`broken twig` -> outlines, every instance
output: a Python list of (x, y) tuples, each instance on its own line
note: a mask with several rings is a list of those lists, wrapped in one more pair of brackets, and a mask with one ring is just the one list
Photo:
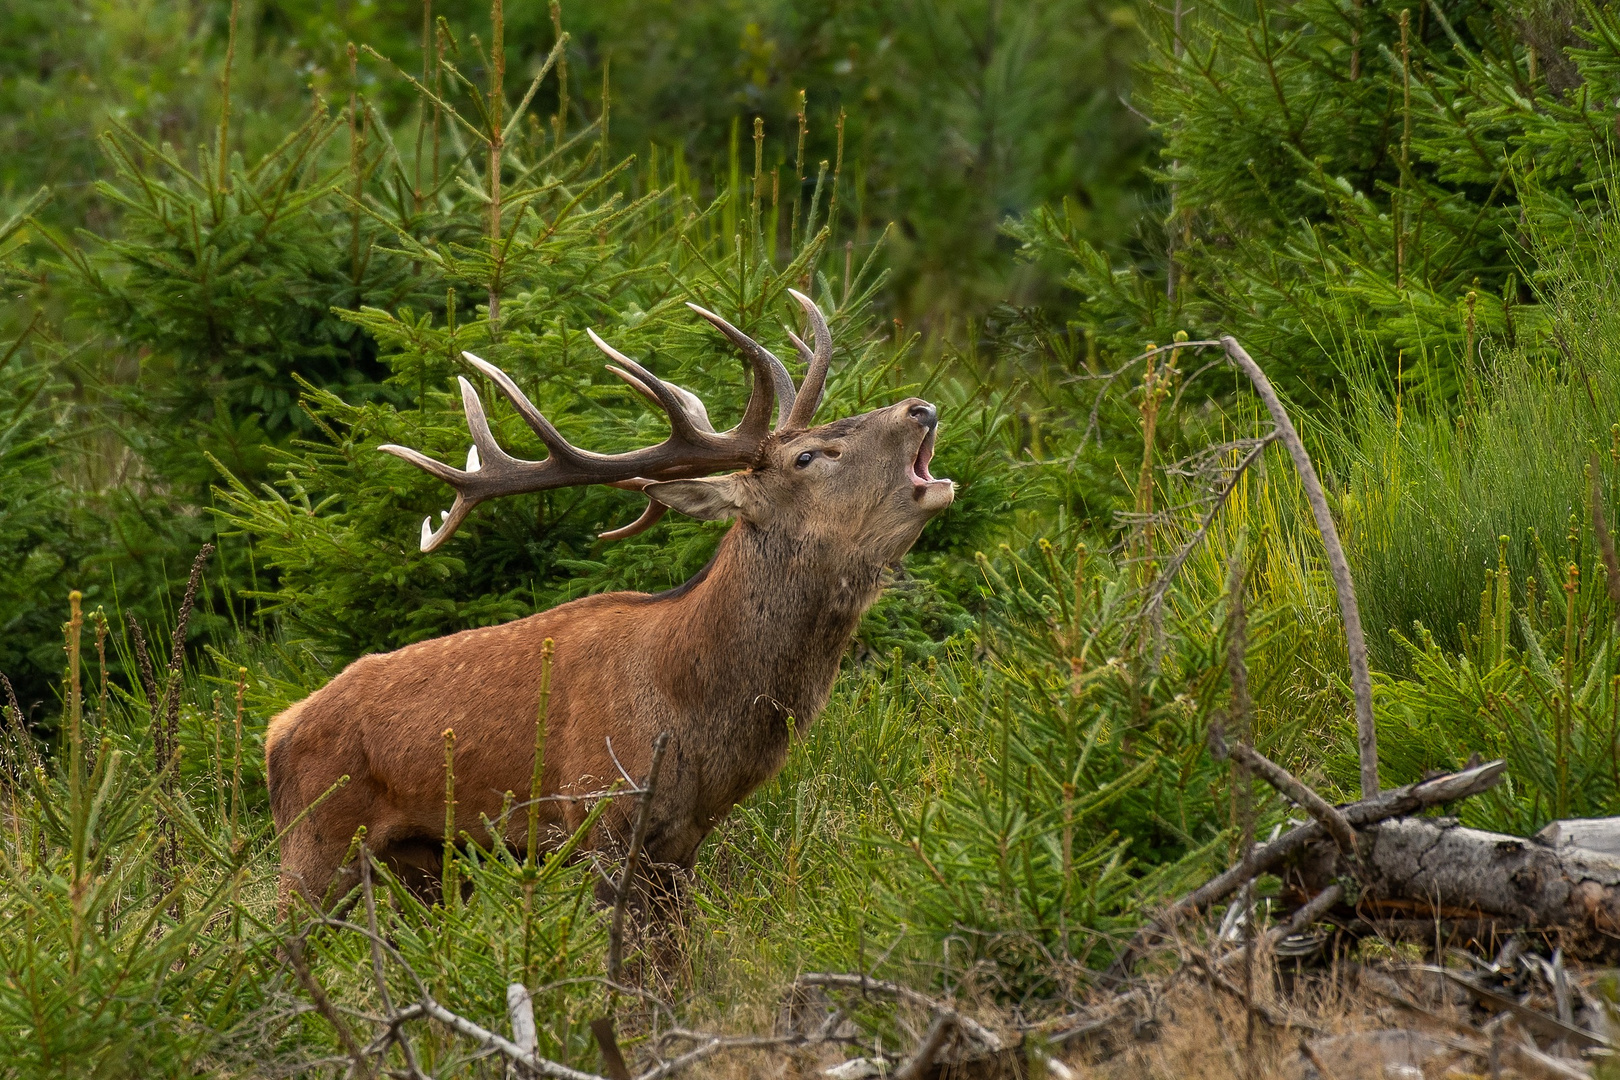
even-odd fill
[(1323, 826), (1345, 854), (1353, 857), (1356, 852), (1356, 833), (1342, 812), (1330, 804), (1312, 789), (1286, 770), (1245, 743), (1226, 744), (1218, 734), (1211, 732), (1212, 751), (1218, 756), (1229, 756), (1252, 769), (1288, 799), (1305, 810)]
[[(1171, 905), (1162, 915), (1137, 933), (1111, 968), (1115, 975), (1128, 971), (1148, 940), (1167, 933), (1183, 919), (1221, 901), (1253, 877), (1268, 872), (1310, 844), (1328, 835), (1326, 827), (1317, 820), (1297, 827), (1272, 842), (1256, 847), (1248, 863), (1232, 867)], [(1382, 793), (1337, 809), (1351, 826), (1359, 828), (1447, 802), (1476, 795), (1498, 784), (1505, 772), (1505, 761), (1498, 760)]]

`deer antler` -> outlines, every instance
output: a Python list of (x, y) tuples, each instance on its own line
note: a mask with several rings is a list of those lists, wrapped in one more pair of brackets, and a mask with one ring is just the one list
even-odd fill
[[(719, 316), (692, 303), (687, 306), (717, 328), (736, 345), (750, 366), (754, 385), (741, 423), (727, 432), (716, 433), (702, 400), (688, 390), (662, 380), (588, 330), (591, 341), (614, 362), (606, 367), (667, 414), (671, 436), (656, 446), (611, 456), (583, 450), (568, 443), (503, 370), (466, 351), (461, 355), (495, 384), (546, 446), (550, 455), (539, 462), (511, 457), (496, 442), (477, 391), (465, 377), (458, 377), (472, 443), (464, 469), (454, 468), (407, 447), (387, 443), (378, 449), (408, 461), (452, 486), (456, 493), (451, 509), (441, 513), (441, 525), (436, 531), (429, 516), (422, 525), (421, 550), (430, 552), (446, 542), (477, 504), (493, 497), (599, 483), (638, 491), (652, 481), (688, 478), (752, 464), (770, 431), (770, 407), (776, 400), (778, 427), (805, 427), (819, 404), (831, 355), (831, 338), (824, 318), (808, 296), (788, 290), (807, 312), (816, 346), (813, 351), (789, 331), (800, 354), (811, 365), (797, 394), (788, 370), (774, 354)], [(653, 500), (634, 523), (602, 534), (603, 539), (617, 539), (639, 533), (658, 521), (668, 508)]]
[(672, 430), (668, 439), (655, 446), (620, 454), (600, 454), (576, 448), (561, 435), (505, 372), (471, 353), (463, 353), (467, 361), (492, 380), (546, 446), (550, 455), (542, 461), (521, 460), (506, 453), (494, 439), (479, 395), (467, 379), (458, 378), (472, 443), (465, 468), (457, 469), (410, 448), (389, 443), (378, 448), (410, 462), (449, 484), (457, 492), (452, 507), (442, 514), (442, 525), (435, 531), (431, 517), (423, 522), (421, 549), (429, 552), (444, 544), (478, 503), (497, 496), (549, 490), (576, 485), (650, 479), (688, 478), (752, 463), (768, 433), (775, 380), (767, 362), (753, 355), (754, 388), (741, 423), (729, 433), (714, 433), (700, 402), (688, 392), (668, 385), (629, 358), (614, 354), (626, 370), (622, 377), (665, 409)]
[(815, 344), (813, 351), (792, 329), (786, 329), (802, 360), (807, 363), (808, 368), (786, 421), (778, 426), (790, 428), (805, 428), (809, 426), (823, 398), (826, 378), (831, 363), (832, 343), (830, 331), (823, 315), (815, 303), (805, 294), (790, 288), (787, 292), (805, 309)]
[(796, 394), (792, 378), (785, 366), (773, 353), (735, 327), (722, 317), (688, 301), (686, 306), (720, 330), (746, 356), (757, 364), (762, 362), (768, 366), (771, 372), (777, 401), (777, 428), (788, 427), (788, 419), (795, 402)]

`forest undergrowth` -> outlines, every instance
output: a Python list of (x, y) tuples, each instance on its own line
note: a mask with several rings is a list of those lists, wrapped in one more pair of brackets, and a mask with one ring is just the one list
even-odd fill
[[(649, 1075), (701, 1051), (704, 1075), (808, 1075), (858, 1055), (889, 1076), (949, 1003), (985, 1031), (1022, 1036), (1030, 1070), (1055, 1075), (1256, 1075), (1292, 1060), (1294, 1036), (1271, 1030), (1246, 1066), (1230, 994), (1166, 991), (1180, 1026), (1099, 1065), (1043, 1040), (1110, 982), (1108, 971), (1142, 923), (1297, 811), (1211, 754), (1211, 731), (1243, 739), (1323, 792), (1353, 798), (1360, 768), (1343, 624), (1302, 483), (1247, 385), (1205, 340), (1233, 332), (1273, 374), (1323, 476), (1369, 635), (1381, 771), (1387, 787), (1500, 756), (1508, 780), (1450, 811), (1469, 825), (1526, 836), (1559, 817), (1609, 815), (1620, 805), (1620, 570), (1610, 538), (1620, 500), (1620, 240), (1612, 150), (1620, 26), (1605, 8), (1509, 3), (1217, 5), (1182, 24), (1133, 8), (1087, 14), (1138, 36), (1141, 119), (1088, 109), (1155, 145), (1161, 169), (1109, 179), (1102, 206), (1059, 198), (1019, 210), (960, 270), (973, 317), (948, 327), (923, 292), (952, 272), (942, 231), (876, 224), (862, 153), (893, 175), (919, 151), (854, 141), (916, 119), (882, 93), (850, 129), (795, 94), (729, 125), (712, 162), (677, 140), (626, 151), (601, 37), (569, 37), (564, 10), (508, 52), (500, 0), (491, 12), (424, 19), (418, 56), (390, 22), (378, 48), (331, 52), (306, 96), (283, 66), (308, 40), (252, 44), (274, 19), (237, 2), (192, 25), (201, 66), (172, 87), (168, 121), (109, 110), (94, 158), (60, 163), (95, 185), (0, 198), (0, 690), (0, 1076), (507, 1076), (515, 986), (533, 1008), (531, 1052), (560, 1069), (612, 1075), (608, 1043)], [(695, 301), (787, 356), (793, 287), (826, 310), (836, 348), (826, 415), (926, 395), (944, 417), (933, 471), (959, 485), (863, 622), (824, 715), (795, 735), (784, 771), (729, 814), (704, 846), (672, 925), (617, 932), (598, 893), (611, 861), (511, 849), (469, 832), (447, 842), (444, 898), (425, 901), (352, 844), (367, 873), (330, 918), (275, 906), (277, 839), (264, 791), (264, 727), (358, 656), (526, 615), (593, 592), (674, 587), (704, 566), (721, 530), (674, 517), (615, 545), (596, 539), (637, 512), (631, 495), (601, 486), (487, 503), (437, 552), (415, 551), (420, 522), (444, 503), (438, 481), (375, 451), (394, 442), (452, 461), (466, 449), (457, 375), (487, 387), (463, 349), (501, 365), (573, 444), (613, 452), (657, 440), (659, 421), (599, 366), (586, 329), (705, 398), (722, 428), (745, 400), (745, 370), (684, 307)], [(1290, 976), (1280, 959), (1263, 976), (1326, 1029), (1376, 1009), (1328, 968)], [(1037, 44), (1041, 7), (999, 53), (997, 93), (1052, 68)], [(1287, 907), (1282, 882), (1266, 876), (1248, 899), (1267, 926)], [(489, 418), (501, 443), (534, 454), (520, 417), (502, 407)], [(980, 269), (1016, 249), (1024, 291)], [(870, 50), (893, 25), (837, 24)], [(972, 196), (933, 179), (941, 217)], [(1234, 699), (1232, 655), (1244, 661), (1252, 711)]]

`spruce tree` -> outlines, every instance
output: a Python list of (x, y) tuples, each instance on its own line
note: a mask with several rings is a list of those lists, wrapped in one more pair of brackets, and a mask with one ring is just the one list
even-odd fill
[(1219, 0), (1211, 5), (1165, 9), (1156, 27), (1144, 101), (1162, 141), (1158, 174), (1161, 215), (1133, 249), (1103, 252), (1086, 243), (1067, 206), (1034, 214), (1014, 229), (1032, 255), (1057, 255), (1071, 264), (1070, 284), (1084, 297), (1076, 318), (1121, 356), (1182, 329), (1197, 337), (1233, 332), (1270, 368), (1320, 392), (1337, 384), (1347, 361), (1361, 362), (1446, 397), (1464, 391), (1483, 339), (1519, 340), (1557, 352), (1534, 308), (1538, 253), (1525, 245), (1524, 214), (1553, 220), (1607, 198), (1588, 184), (1608, 157), (1620, 87), (1620, 21), (1607, 9), (1555, 0), (1533, 6), (1510, 1), (1292, 0), (1283, 3)]

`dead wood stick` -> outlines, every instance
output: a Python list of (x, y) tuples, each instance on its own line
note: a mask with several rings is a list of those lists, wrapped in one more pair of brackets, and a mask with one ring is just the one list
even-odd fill
[(1329, 886), (1296, 911), (1287, 922), (1268, 931), (1264, 939), (1266, 947), (1273, 949), (1285, 939), (1299, 932), (1317, 921), (1343, 898), (1343, 887), (1336, 883)]
[(918, 1080), (926, 1074), (949, 1034), (952, 1019), (943, 1013), (936, 1012), (915, 1052), (894, 1074), (894, 1080)]
[(1316, 1069), (1322, 1080), (1339, 1080), (1336, 1073), (1329, 1069), (1316, 1050), (1312, 1047), (1307, 1039), (1301, 1038), (1299, 1045), (1301, 1053)]
[[(1147, 938), (1166, 933), (1184, 918), (1224, 899), (1250, 878), (1270, 871), (1309, 843), (1324, 837), (1327, 829), (1319, 822), (1311, 821), (1254, 850), (1247, 865), (1234, 866), (1170, 906), (1168, 910), (1135, 937), (1114, 966), (1128, 965)], [(1363, 827), (1432, 806), (1479, 794), (1498, 783), (1505, 771), (1505, 761), (1496, 760), (1466, 770), (1379, 793), (1376, 797), (1337, 808), (1352, 827)]]
[(766, 1049), (808, 1046), (839, 1040), (818, 1035), (756, 1036), (724, 1036), (680, 1029), (665, 1032), (663, 1039), (679, 1038), (697, 1041), (701, 1044), (685, 1053), (637, 1075), (633, 1080), (658, 1080), (675, 1074), (718, 1052), (732, 1050)]
[(1265, 373), (1234, 338), (1228, 335), (1220, 339), (1229, 358), (1247, 375), (1272, 417), (1278, 436), (1289, 450), (1304, 487), (1319, 529), (1336, 590), (1345, 633), (1357, 722), (1362, 797), (1367, 800), (1380, 792), (1376, 732), (1366, 645), (1349, 565), (1319, 477), (1299, 435)]
[(928, 1008), (937, 1015), (947, 1015), (964, 1033), (991, 1051), (998, 1051), (1005, 1048), (1002, 1039), (992, 1031), (947, 1005), (914, 989), (894, 983), (872, 979), (862, 975), (838, 973), (807, 973), (799, 976), (794, 982), (801, 986), (819, 986), (879, 993), (899, 998)]
[[(1221, 971), (1249, 952), (1246, 946), (1229, 952), (1216, 959), (1198, 957), (1196, 962), (1213, 986), (1249, 1002), (1267, 1023), (1277, 1027), (1288, 1027), (1315, 1032), (1320, 1030), (1307, 1022), (1276, 1015), (1262, 1004), (1253, 1002), (1242, 990), (1226, 979)], [(1118, 995), (1100, 1007), (1104, 1011), (1047, 1037), (1047, 1045), (1057, 1045), (1101, 1031), (1124, 1019), (1127, 1007), (1144, 1001), (1150, 996), (1147, 988), (1140, 987)], [(1286, 923), (1272, 929), (1256, 944), (1273, 949), (1282, 941), (1318, 920), (1343, 897), (1343, 888), (1333, 883), (1296, 911)]]
[(430, 997), (424, 995), (420, 1007), (423, 1013), (439, 1021), (457, 1033), (481, 1043), (486, 1049), (497, 1052), (542, 1076), (558, 1080), (607, 1080), (597, 1074), (580, 1071), (528, 1052), (502, 1036), (448, 1010)]
[(609, 980), (616, 983), (620, 981), (623, 955), (623, 939), (626, 911), (650, 819), (650, 809), (654, 798), (658, 774), (669, 739), (668, 731), (659, 734), (653, 742), (652, 757), (640, 801), (625, 865), (618, 882), (611, 924), (607, 973)]
[(333, 1029), (352, 1063), (355, 1075), (363, 1080), (369, 1080), (373, 1073), (364, 1051), (353, 1031), (336, 1009), (311, 970), (306, 958), (306, 943), (304, 935), (298, 935), (289, 940), (286, 948), (287, 956), (297, 977), (309, 995), (316, 1010)]
[(1106, 1005), (1107, 1012), (1102, 1015), (1083, 1020), (1073, 1026), (1048, 1035), (1046, 1040), (1049, 1045), (1058, 1045), (1102, 1031), (1123, 1019), (1126, 1015), (1123, 1009), (1147, 998), (1146, 991), (1138, 989), (1120, 995)]
[[(372, 1041), (365, 1049), (364, 1053), (369, 1057), (383, 1053), (395, 1039), (399, 1028), (407, 1021), (420, 1018), (426, 1015), (419, 1005), (411, 1004), (390, 1014), (386, 1019), (386, 1025), (383, 1033)], [(425, 1080), (433, 1079), (424, 1075)]]
[(1213, 966), (1207, 956), (1195, 953), (1192, 957), (1204, 979), (1213, 987), (1246, 1004), (1249, 1009), (1269, 1026), (1278, 1029), (1293, 1029), (1320, 1035), (1323, 1029), (1307, 1021), (1297, 1019), (1286, 1013), (1279, 1012), (1266, 1003), (1254, 1000)]
[[(416, 989), (418, 1001), (401, 1009), (387, 1020), (392, 1026), (405, 1020), (426, 1017), (436, 1019), (457, 1033), (479, 1042), (486, 1051), (500, 1054), (541, 1076), (557, 1080), (608, 1080), (596, 1074), (580, 1071), (539, 1056), (451, 1011), (433, 999), (419, 975), (393, 944), (365, 927), (336, 917), (317, 917), (310, 924), (355, 933), (379, 945), (397, 964)], [(288, 945), (290, 954), (294, 945), (302, 948), (303, 940), (301, 936)]]
[[(1336, 883), (1328, 886), (1294, 912), (1286, 922), (1272, 928), (1256, 944), (1272, 950), (1284, 940), (1313, 924), (1343, 898), (1343, 887)], [(1228, 967), (1244, 956), (1246, 949), (1240, 948), (1226, 953), (1214, 961), (1214, 968), (1221, 969)]]
[(1551, 1077), (1555, 1080), (1591, 1080), (1593, 1073), (1584, 1061), (1571, 1060), (1553, 1056), (1539, 1050), (1526, 1040), (1515, 1044), (1510, 1044), (1510, 1048), (1517, 1058), (1520, 1068), (1530, 1074)]
[(1217, 733), (1212, 732), (1211, 739), (1212, 747), (1217, 757), (1228, 755), (1252, 769), (1287, 798), (1304, 809), (1324, 827), (1345, 855), (1354, 857), (1356, 850), (1355, 832), (1342, 812), (1330, 804), (1312, 789), (1282, 767), (1244, 743), (1227, 744)]
[(600, 1049), (604, 1067), (610, 1080), (630, 1080), (630, 1074), (616, 1037), (615, 1024), (612, 1015), (591, 1021), (590, 1027)]
[(1143, 617), (1150, 618), (1159, 608), (1181, 568), (1210, 530), (1216, 518), (1250, 466), (1260, 459), (1266, 448), (1279, 437), (1275, 430), (1263, 437), (1234, 468), (1233, 474), (1218, 492), (1197, 529), (1178, 549), (1156, 581), (1152, 592), (1142, 611)]
[(1475, 997), (1496, 1009), (1508, 1011), (1523, 1026), (1538, 1029), (1544, 1035), (1552, 1038), (1569, 1040), (1582, 1046), (1612, 1049), (1613, 1045), (1607, 1038), (1524, 1005), (1516, 999), (1493, 988), (1480, 985), (1473, 980), (1447, 968), (1430, 965), (1424, 965), (1417, 969), (1438, 975), (1462, 988)]
[(537, 1052), (538, 1041), (532, 997), (527, 987), (521, 983), (508, 984), (506, 996), (508, 1019), (514, 1043), (528, 1052)]
[[(534, 1074), (554, 1080), (609, 1080), (593, 1072), (581, 1072), (524, 1049), (513, 1041), (456, 1014), (435, 1001), (416, 971), (392, 944), (368, 928), (337, 918), (316, 918), (310, 926), (329, 926), (333, 929), (346, 929), (374, 942), (392, 957), (415, 987), (418, 1000), (388, 1018), (390, 1027), (417, 1017), (430, 1017), (456, 1033), (479, 1043), (486, 1049), (525, 1066)], [(303, 940), (301, 936), (288, 943), (287, 952), (301, 981), (310, 968), (301, 960)], [(322, 988), (312, 977), (304, 985), (313, 995)], [(315, 1009), (321, 1009), (322, 1000), (329, 1010), (332, 1004), (322, 992)], [(360, 1072), (367, 1077), (371, 1074), (360, 1058)], [(342, 1020), (335, 1010), (331, 1014)]]
[[(394, 1015), (395, 1011), (385, 977), (384, 956), (379, 932), (374, 888), (371, 871), (372, 855), (363, 841), (359, 849), (363, 893), (366, 911), (374, 979), (385, 1014)], [(429, 1080), (421, 1069), (408, 1038), (400, 1025), (391, 1023), (384, 1048), (388, 1041), (396, 1041), (400, 1047), (409, 1075), (415, 1080)]]
[(1101, 406), (1113, 381), (1142, 360), (1167, 352), (1174, 352), (1184, 349), (1194, 349), (1221, 344), (1218, 340), (1182, 341), (1149, 349), (1127, 361), (1111, 372), (1076, 376), (1062, 380), (1066, 382), (1083, 381), (1100, 381), (1101, 385), (1095, 399), (1076, 455), (1085, 447), (1093, 432), (1098, 430)]

